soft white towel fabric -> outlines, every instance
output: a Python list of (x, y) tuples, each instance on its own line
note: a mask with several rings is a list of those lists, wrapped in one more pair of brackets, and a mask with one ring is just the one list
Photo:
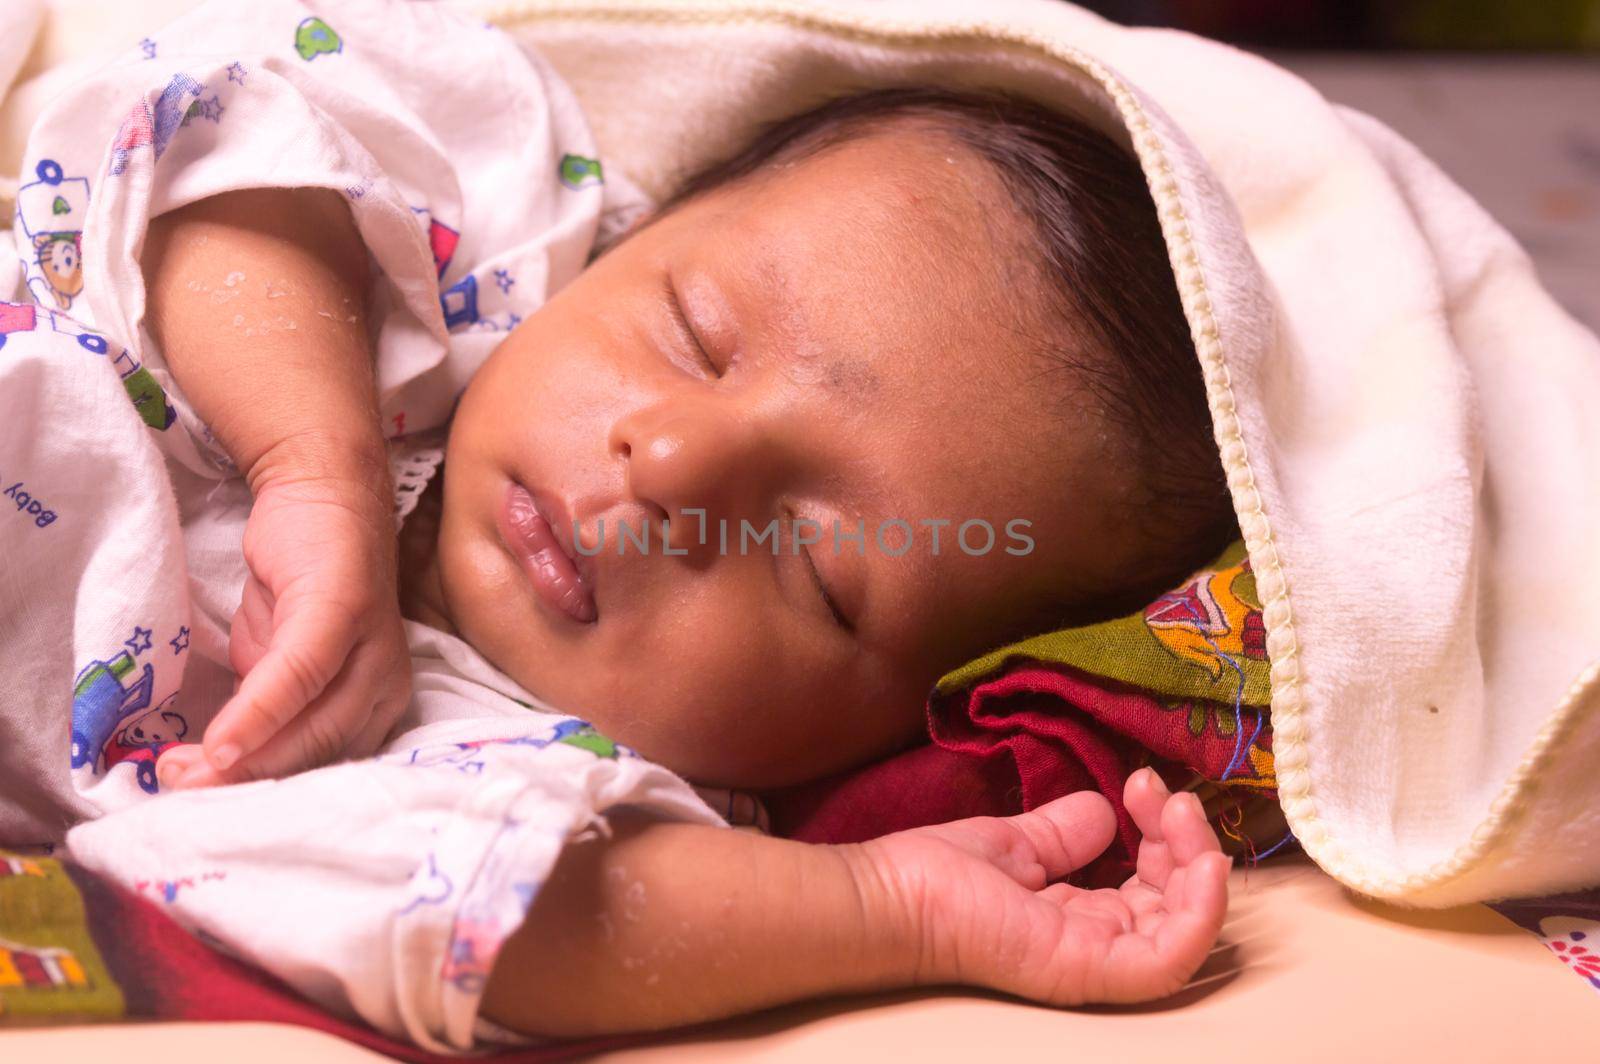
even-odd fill
[(1127, 29), (1055, 0), (823, 0), (819, 3), (513, 0), (467, 4), (547, 56), (573, 87), (603, 150), (655, 194), (687, 167), (728, 150), (760, 122), (852, 86), (924, 81), (1010, 88), (1083, 114), (1136, 151), (1151, 184), (1206, 377), (1217, 438), (1265, 606), (1282, 805), (1304, 847), (1325, 869), (1359, 891), (1424, 906), (1600, 882), (1600, 544), (1600, 343), (1549, 299), (1517, 244), (1437, 169), (1373, 119), (1332, 107), (1300, 80), (1262, 59), (1179, 32)]

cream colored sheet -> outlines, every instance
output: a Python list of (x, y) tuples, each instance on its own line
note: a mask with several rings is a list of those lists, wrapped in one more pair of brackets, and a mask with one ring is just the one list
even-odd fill
[[(1600, 1040), (1600, 994), (1569, 972), (1530, 934), (1482, 906), (1412, 913), (1354, 900), (1330, 879), (1300, 859), (1233, 876), (1233, 902), (1222, 944), (1191, 989), (1164, 1003), (1141, 1008), (1058, 1011), (962, 992), (904, 994), (797, 1006), (718, 1025), (662, 1044), (604, 1054), (606, 1064), (671, 1064), (724, 1061), (795, 1062), (915, 1059), (919, 1063), (984, 1060), (1024, 1062), (1075, 1059), (1141, 1062), (1278, 1059), (1310, 1064), (1403, 1060), (1479, 1062), (1543, 1059), (1582, 1060)], [(253, 1023), (62, 1029), (0, 1033), (0, 1059), (167, 1064), (217, 1060), (235, 1064), (380, 1060), (369, 1052), (306, 1030)]]

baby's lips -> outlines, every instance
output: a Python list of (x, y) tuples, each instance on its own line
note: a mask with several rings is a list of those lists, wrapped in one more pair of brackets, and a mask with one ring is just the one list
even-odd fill
[(508, 488), (499, 515), (502, 537), (520, 562), (538, 594), (555, 609), (581, 623), (591, 623), (597, 618), (597, 611), (592, 590), (575, 558), (557, 530), (565, 515), (561, 508), (541, 501), (522, 485), (513, 482)]

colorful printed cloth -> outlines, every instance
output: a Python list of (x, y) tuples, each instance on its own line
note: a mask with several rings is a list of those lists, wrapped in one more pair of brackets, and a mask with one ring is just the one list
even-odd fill
[(1490, 904), (1494, 910), (1539, 937), (1548, 949), (1576, 975), (1600, 992), (1600, 887), (1589, 890), (1543, 898), (1506, 901)]
[[(385, 1036), (356, 1021), (342, 1019), (309, 1002), (264, 972), (224, 956), (181, 928), (165, 911), (172, 898), (197, 885), (186, 879), (139, 882), (132, 893), (78, 867), (53, 859), (0, 852), (0, 1025), (147, 1020), (184, 1021), (246, 1021), (284, 1023), (320, 1030), (399, 1059), (430, 1064), (461, 1059), (437, 1055)], [(634, 1041), (628, 1038), (612, 1038), (515, 1051), (496, 1058), (512, 1064), (531, 1064), (567, 1058)]]
[(1257, 861), (1290, 841), (1277, 807), (1269, 715), (1270, 686), (1260, 603), (1242, 543), (1234, 544), (1213, 563), (1136, 613), (1102, 623), (1044, 634), (997, 650), (943, 677), (927, 704), (931, 742), (860, 771), (768, 796), (776, 830), (809, 841), (856, 841), (893, 831), (967, 816), (1014, 814), (1080, 789), (1097, 789), (1113, 802), (1120, 824), (1117, 846), (1085, 876), (1096, 881), (1124, 877), (1131, 868), (1139, 836), (1121, 803), (1122, 787), (1132, 770), (1153, 763), (1170, 784), (1198, 791), (1232, 852)]

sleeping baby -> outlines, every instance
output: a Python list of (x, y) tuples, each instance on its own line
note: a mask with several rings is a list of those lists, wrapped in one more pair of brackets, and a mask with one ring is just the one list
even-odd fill
[(1133, 158), (1084, 125), (1010, 96), (913, 87), (849, 94), (780, 120), (653, 206), (601, 158), (574, 99), (547, 66), (496, 31), (429, 4), (212, 3), (144, 41), (135, 55), (56, 100), (30, 137), (16, 221), (32, 302), (0, 306), (0, 416), (6, 425), (2, 642), (18, 667), (0, 726), (0, 844), (52, 843), (127, 886), (189, 878), (168, 905), (182, 924), (332, 1007), (431, 1048), (665, 1028), (823, 994), (960, 982), (1060, 1005), (1160, 997), (1185, 983), (1219, 932), (1228, 866), (1195, 799), (1137, 772), (1124, 798), (1144, 837), (1136, 876), (1118, 890), (1088, 890), (1063, 882), (1111, 843), (1115, 817), (1098, 794), (1070, 795), (1014, 818), (968, 820), (832, 847), (728, 828), (758, 818), (747, 795), (867, 765), (924, 735), (926, 692), (945, 671), (1022, 634), (1126, 613), (1180, 579), (1236, 534), (1196, 361), (1152, 203)]

